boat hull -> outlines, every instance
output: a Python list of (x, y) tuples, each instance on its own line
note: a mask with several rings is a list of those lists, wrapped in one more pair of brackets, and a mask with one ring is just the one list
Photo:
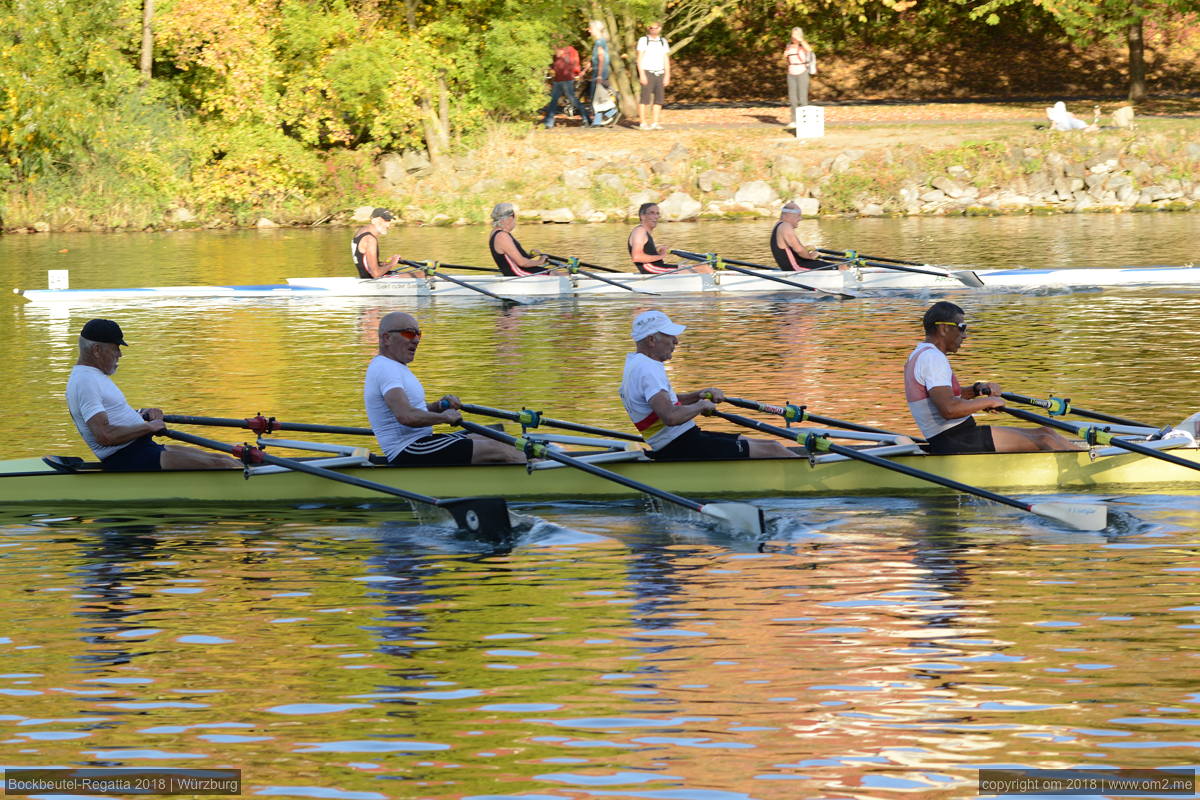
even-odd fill
[[(37, 304), (81, 304), (112, 301), (128, 303), (201, 299), (224, 301), (272, 298), (309, 300), (344, 297), (390, 297), (437, 300), (487, 300), (486, 294), (452, 282), (402, 277), (368, 280), (351, 277), (287, 278), (287, 283), (243, 286), (191, 286), (100, 289), (14, 290), (28, 301)], [(458, 279), (495, 294), (537, 299), (566, 297), (671, 295), (792, 293), (808, 297), (806, 289), (793, 289), (769, 278), (729, 271), (702, 274), (689, 271), (654, 276), (615, 272), (605, 277), (627, 288), (584, 277), (555, 274), (513, 278), (497, 276), (455, 275)], [(1087, 287), (1200, 286), (1200, 267), (1129, 267), (1096, 269), (1018, 269), (976, 271), (986, 290), (1017, 291)], [(794, 273), (763, 271), (761, 275), (792, 280), (822, 291), (864, 293), (915, 290), (962, 290), (968, 288), (956, 278), (872, 268), (861, 268), (841, 271), (828, 270)]]
[[(188, 471), (155, 473), (55, 472), (36, 457), (0, 462), (0, 504), (42, 505), (97, 504), (213, 505), (338, 503), (393, 499), (374, 492), (327, 479), (299, 473), (261, 475), (245, 480), (239, 471)], [(894, 461), (1002, 493), (1051, 493), (1096, 491), (1130, 493), (1200, 493), (1199, 471), (1134, 454), (1092, 458), (1088, 452), (895, 457)], [(603, 466), (635, 480), (689, 496), (840, 496), (858, 494), (907, 494), (948, 491), (915, 478), (854, 461), (835, 461), (811, 465), (806, 459), (767, 459), (731, 462), (618, 462)], [(452, 494), (495, 495), (523, 499), (579, 499), (635, 496), (634, 490), (571, 468), (527, 470), (519, 465), (488, 466), (416, 468), (366, 467), (344, 469), (344, 473), (420, 493), (444, 497)], [(1180, 448), (1170, 451), (1200, 464), (1200, 449)]]

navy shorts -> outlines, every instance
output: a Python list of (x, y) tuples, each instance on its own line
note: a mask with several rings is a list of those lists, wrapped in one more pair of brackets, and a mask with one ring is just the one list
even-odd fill
[(693, 427), (663, 447), (648, 453), (652, 459), (663, 461), (688, 460), (713, 460), (744, 459), (749, 457), (749, 444), (740, 434), (704, 431), (698, 427)]
[(432, 434), (421, 438), (413, 442), (393, 458), (388, 463), (395, 466), (447, 466), (470, 465), (472, 459), (474, 444), (465, 432), (451, 434)]
[(995, 452), (990, 426), (978, 426), (972, 417), (968, 417), (964, 422), (942, 433), (929, 438), (927, 448), (931, 454), (986, 453)]
[(108, 471), (161, 471), (161, 455), (165, 450), (164, 446), (154, 441), (151, 435), (147, 434), (132, 441), (116, 452), (100, 461), (102, 469)]

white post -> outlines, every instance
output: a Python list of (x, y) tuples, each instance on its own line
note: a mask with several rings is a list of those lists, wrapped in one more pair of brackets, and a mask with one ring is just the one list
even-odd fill
[(797, 139), (812, 138), (820, 138), (824, 136), (824, 118), (823, 107), (809, 105), (796, 107), (795, 134)]
[(69, 288), (69, 271), (64, 269), (58, 270), (48, 270), (47, 275), (48, 290), (65, 290)]

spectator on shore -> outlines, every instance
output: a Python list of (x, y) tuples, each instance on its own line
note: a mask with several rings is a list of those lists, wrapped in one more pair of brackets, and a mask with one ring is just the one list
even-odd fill
[(637, 45), (637, 66), (641, 87), (640, 102), (640, 130), (662, 130), (659, 123), (661, 111), (665, 98), (665, 89), (670, 83), (670, 45), (661, 34), (662, 26), (656, 21), (647, 25), (647, 34), (639, 39)]
[(564, 37), (560, 34), (555, 34), (552, 40), (555, 46), (554, 58), (552, 64), (552, 86), (550, 102), (547, 107), (544, 123), (546, 128), (554, 128), (559, 97), (565, 97), (572, 107), (580, 116), (584, 127), (589, 124), (588, 115), (582, 104), (577, 98), (575, 90), (575, 82), (581, 73), (579, 53), (573, 46), (566, 44)]
[(787, 65), (787, 77), (789, 104), (791, 113), (786, 129), (794, 129), (796, 125), (798, 107), (808, 106), (808, 95), (810, 76), (816, 74), (816, 59), (811, 47), (805, 38), (802, 28), (794, 27), (791, 32), (791, 39), (785, 49), (784, 58)]
[[(589, 24), (588, 30), (593, 39), (593, 44), (591, 60), (588, 68), (591, 74), (589, 99), (592, 104), (592, 126), (600, 126), (616, 122), (617, 110), (611, 99), (611, 86), (609, 81), (610, 64), (607, 27), (602, 20), (592, 20)], [(602, 90), (598, 98), (597, 94), (598, 90)]]

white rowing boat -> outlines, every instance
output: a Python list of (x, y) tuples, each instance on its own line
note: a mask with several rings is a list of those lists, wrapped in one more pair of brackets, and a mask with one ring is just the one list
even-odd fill
[[(822, 291), (862, 293), (919, 290), (964, 290), (965, 284), (951, 274), (941, 275), (907, 272), (874, 267), (857, 267), (849, 269), (792, 273), (769, 271), (699, 273), (689, 270), (659, 275), (608, 273), (605, 277), (634, 291), (578, 275), (554, 273), (515, 278), (511, 277), (454, 274), (460, 283), (404, 276), (367, 280), (351, 277), (288, 278), (285, 284), (153, 287), (106, 289), (13, 289), (17, 294), (34, 304), (81, 304), (112, 301), (135, 303), (158, 300), (230, 300), (264, 298), (313, 299), (340, 297), (398, 297), (416, 299), (486, 299), (485, 291), (498, 295), (534, 298), (618, 296), (651, 292), (663, 295), (785, 293), (803, 296), (813, 294), (802, 288), (791, 289), (770, 278), (792, 279)], [(1017, 291), (1095, 287), (1200, 286), (1200, 267), (1154, 267), (976, 270), (984, 290)]]

